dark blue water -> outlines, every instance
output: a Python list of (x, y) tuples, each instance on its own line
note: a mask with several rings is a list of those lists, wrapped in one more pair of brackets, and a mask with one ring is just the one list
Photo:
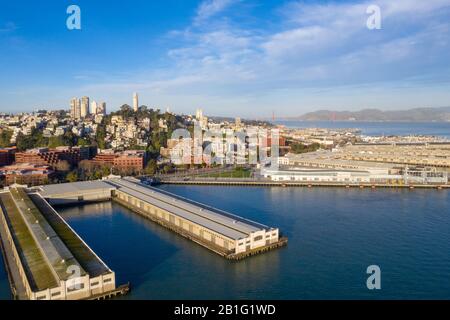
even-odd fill
[(290, 128), (318, 128), (341, 129), (360, 129), (364, 135), (379, 136), (399, 135), (403, 136), (410, 135), (428, 135), (447, 138), (450, 138), (450, 122), (416, 122), (412, 123), (404, 122), (375, 122), (343, 121), (276, 121), (275, 123), (283, 125)]
[[(119, 205), (105, 204), (59, 210), (67, 220), (116, 273), (119, 283), (131, 281), (132, 291), (127, 299), (363, 299), (450, 299), (450, 197), (448, 191), (428, 190), (379, 190), (332, 189), (217, 187), (163, 186), (162, 188), (215, 206), (281, 229), (290, 238), (288, 247), (239, 262), (227, 261), (203, 248), (132, 213)], [(382, 273), (382, 290), (376, 292), (366, 289), (366, 267), (376, 264), (380, 266)], [(4, 288), (8, 284), (1, 275), (0, 284), (2, 297), (8, 297)]]
[(9, 287), (8, 278), (5, 270), (4, 267), (3, 255), (1, 253), (0, 255), (0, 300), (10, 299), (11, 295)]

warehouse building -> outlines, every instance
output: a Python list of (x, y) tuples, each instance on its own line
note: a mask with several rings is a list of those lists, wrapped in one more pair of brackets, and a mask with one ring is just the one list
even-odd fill
[(11, 269), (18, 270), (10, 274), (15, 275), (13, 293), (16, 298), (34, 300), (73, 300), (86, 299), (112, 291), (116, 289), (115, 274), (87, 245), (51, 206), (37, 193), (17, 185), (0, 192), (0, 229), (2, 245), (5, 260)]
[(44, 198), (52, 205), (73, 205), (94, 202), (106, 201), (111, 199), (111, 193), (116, 188), (102, 181), (88, 181), (86, 182), (79, 182), (60, 184), (41, 186), (36, 188), (42, 196)]
[(116, 187), (113, 199), (129, 207), (133, 210), (181, 234), (206, 247), (224, 256), (231, 256), (270, 246), (280, 241), (279, 229), (269, 227), (199, 203), (150, 187), (141, 185), (138, 180), (130, 179), (113, 179), (106, 181)]

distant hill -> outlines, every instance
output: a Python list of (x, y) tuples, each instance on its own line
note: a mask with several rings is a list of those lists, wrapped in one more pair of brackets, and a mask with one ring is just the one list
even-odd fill
[(314, 121), (404, 121), (414, 122), (425, 121), (423, 122), (431, 121), (450, 121), (450, 107), (442, 107), (440, 108), (419, 108), (406, 110), (388, 111), (384, 111), (376, 109), (366, 109), (354, 112), (350, 111), (338, 111), (322, 110), (305, 114), (295, 119), (291, 118), (291, 120)]

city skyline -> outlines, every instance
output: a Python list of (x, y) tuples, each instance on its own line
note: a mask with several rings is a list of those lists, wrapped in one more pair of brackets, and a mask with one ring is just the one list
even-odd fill
[[(217, 116), (270, 117), (274, 109), (281, 116), (295, 116), (320, 109), (345, 110), (376, 108), (384, 110), (448, 106), (450, 99), (450, 62), (447, 58), (450, 8), (447, 1), (435, 0), (420, 3), (408, 0), (375, 2), (381, 9), (382, 25), (381, 30), (369, 30), (366, 25), (369, 14), (365, 11), (372, 2), (360, 1), (303, 1), (207, 0), (203, 1), (170, 1), (163, 4), (132, 1), (127, 5), (77, 2), (81, 10), (81, 30), (68, 30), (66, 24), (68, 4), (27, 3), (28, 11), (19, 10), (20, 2), (4, 4), (5, 9), (0, 14), (0, 47), (3, 56), (0, 66), (3, 71), (0, 79), (2, 100), (0, 106), (1, 112), (28, 111), (40, 108), (66, 109), (72, 96), (98, 97), (115, 111), (124, 103), (131, 105), (130, 92), (139, 92), (141, 100), (151, 107), (169, 108), (178, 113), (187, 113), (201, 106)], [(46, 11), (45, 21), (32, 13)]]

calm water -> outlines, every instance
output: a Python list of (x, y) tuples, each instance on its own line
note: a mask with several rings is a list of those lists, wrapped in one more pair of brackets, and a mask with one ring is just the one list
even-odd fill
[[(279, 188), (163, 186), (167, 190), (201, 201), (281, 229), (289, 238), (289, 247), (240, 262), (230, 262), (132, 213), (120, 206), (108, 203), (59, 210), (67, 220), (116, 273), (118, 282), (132, 282), (132, 293), (126, 298), (141, 299), (334, 299), (366, 298), (371, 299), (426, 299), (437, 298), (450, 299), (450, 197), (448, 191), (370, 190)], [(382, 291), (372, 292), (366, 288), (366, 268), (374, 263), (382, 269)], [(9, 298), (5, 274), (0, 275), (0, 294), (2, 298)]]
[(278, 121), (275, 123), (284, 125), (290, 128), (319, 128), (342, 129), (352, 128), (362, 130), (362, 133), (366, 135), (378, 136), (387, 135), (429, 135), (441, 137), (450, 138), (450, 122), (440, 122), (424, 123), (420, 122), (416, 123), (398, 122), (374, 122), (330, 121)]

